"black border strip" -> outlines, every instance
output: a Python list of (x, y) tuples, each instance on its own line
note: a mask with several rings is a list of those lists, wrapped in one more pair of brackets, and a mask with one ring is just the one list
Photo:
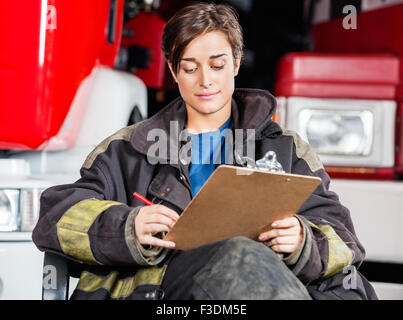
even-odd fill
[(379, 282), (394, 283), (403, 284), (403, 263), (392, 263), (382, 262), (368, 261), (364, 261), (360, 267), (359, 270), (369, 281), (374, 282)]

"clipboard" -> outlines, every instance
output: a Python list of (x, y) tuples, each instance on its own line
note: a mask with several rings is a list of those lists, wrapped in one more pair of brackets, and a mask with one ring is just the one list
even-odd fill
[(192, 249), (210, 243), (238, 236), (244, 236), (256, 241), (261, 232), (270, 230), (270, 226), (273, 221), (293, 216), (320, 183), (321, 179), (317, 177), (306, 176), (294, 174), (280, 173), (227, 165), (221, 165), (216, 169), (196, 195), (183, 211), (173, 228), (165, 235), (164, 240), (176, 242), (175, 249), (182, 250)]

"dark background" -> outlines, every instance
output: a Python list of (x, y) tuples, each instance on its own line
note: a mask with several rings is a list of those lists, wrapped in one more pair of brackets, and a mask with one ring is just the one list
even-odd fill
[[(240, 71), (235, 81), (236, 87), (266, 89), (273, 92), (276, 73), (276, 66), (279, 59), (287, 52), (304, 51), (310, 51), (312, 47), (312, 41), (309, 33), (310, 27), (308, 10), (304, 10), (304, 0), (283, 0), (279, 1), (259, 0), (229, 0), (225, 1), (197, 1), (201, 2), (211, 2), (228, 4), (234, 7), (238, 13), (240, 23), (243, 29), (244, 37), (244, 57)], [(178, 90), (166, 88), (162, 90), (148, 88), (148, 112), (150, 117), (172, 100), (179, 95)], [(195, 1), (181, 0), (161, 0), (159, 6), (154, 10), (166, 21), (179, 9)], [(135, 0), (126, 0), (126, 7), (130, 8), (130, 3), (140, 2)], [(130, 10), (126, 10), (125, 20), (130, 19)]]

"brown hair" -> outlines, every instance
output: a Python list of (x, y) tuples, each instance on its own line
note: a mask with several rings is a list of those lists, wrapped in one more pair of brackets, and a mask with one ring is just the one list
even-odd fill
[(239, 24), (236, 11), (231, 7), (227, 5), (210, 3), (196, 2), (178, 11), (166, 24), (162, 38), (162, 50), (165, 56), (166, 60), (172, 64), (173, 71), (177, 73), (180, 60), (184, 50), (189, 43), (198, 36), (211, 31), (220, 31), (226, 34), (229, 42), (232, 48), (234, 59), (240, 56), (242, 57), (243, 51), (243, 42), (242, 29)]

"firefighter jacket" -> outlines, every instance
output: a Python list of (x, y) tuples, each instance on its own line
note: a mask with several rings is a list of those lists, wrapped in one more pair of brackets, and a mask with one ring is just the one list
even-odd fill
[[(44, 191), (41, 197), (40, 218), (33, 232), (33, 241), (40, 250), (54, 252), (80, 264), (82, 268), (77, 290), (84, 298), (114, 299), (155, 298), (150, 292), (161, 284), (171, 249), (144, 247), (136, 240), (134, 225), (135, 216), (144, 204), (131, 195), (136, 191), (156, 203), (160, 203), (174, 210), (180, 214), (192, 199), (192, 193), (189, 176), (189, 164), (171, 160), (178, 157), (174, 146), (183, 146), (176, 136), (171, 134), (172, 123), (177, 124), (180, 131), (184, 129), (187, 115), (184, 101), (180, 96), (151, 118), (122, 129), (103, 141), (89, 154), (80, 171), (81, 179), (71, 184), (54, 186)], [(337, 195), (329, 189), (329, 178), (316, 154), (296, 133), (282, 128), (271, 119), (276, 107), (276, 100), (268, 91), (255, 89), (235, 89), (232, 100), (232, 129), (243, 129), (245, 134), (242, 138), (245, 149), (248, 142), (247, 129), (255, 129), (255, 159), (262, 158), (268, 150), (274, 151), (285, 172), (320, 177), (322, 182), (297, 212), (297, 216), (304, 226), (304, 241), (299, 250), (284, 259), (288, 266), (304, 284), (324, 288), (335, 286), (334, 276), (337, 275), (336, 285), (340, 286), (342, 279), (340, 275), (344, 267), (351, 265), (358, 267), (364, 259), (365, 251), (355, 234), (349, 210), (340, 203)], [(165, 134), (168, 146), (166, 152), (161, 152), (153, 158), (149, 155), (155, 141), (148, 133), (156, 128)]]

